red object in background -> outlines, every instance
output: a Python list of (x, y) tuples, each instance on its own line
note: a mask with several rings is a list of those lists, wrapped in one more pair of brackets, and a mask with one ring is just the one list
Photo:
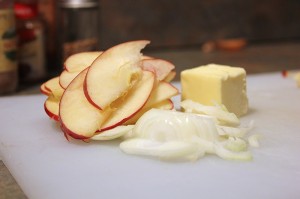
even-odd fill
[(19, 39), (19, 78), (21, 83), (33, 83), (42, 80), (46, 76), (45, 53), (44, 35), (45, 35), (44, 29), (44, 25), (39, 15), (38, 8), (38, 0), (17, 0), (14, 5), (14, 9), (17, 22), (17, 32)]
[(15, 14), (17, 19), (20, 19), (24, 20), (31, 19), (37, 17), (38, 13), (38, 7), (37, 3), (27, 3), (19, 2), (17, 1), (14, 5)]
[(18, 31), (19, 37), (19, 42), (21, 46), (22, 44), (36, 39), (36, 36), (34, 31), (30, 29), (23, 29)]
[(281, 74), (282, 74), (283, 77), (287, 77), (288, 75), (288, 71), (286, 70), (282, 70)]
[(230, 51), (234, 52), (237, 51), (241, 50), (247, 46), (247, 40), (243, 38), (235, 38), (233, 39), (227, 39), (217, 40), (216, 43), (216, 47), (221, 50)]
[[(19, 2), (17, 1), (14, 5), (14, 9), (16, 18), (20, 23), (20, 21), (29, 20), (36, 18), (38, 15), (38, 7), (37, 3), (29, 2), (31, 3)], [(19, 40), (21, 46), (22, 44), (35, 39), (36, 38), (35, 34), (34, 29), (29, 27), (25, 25), (21, 28), (18, 28)]]

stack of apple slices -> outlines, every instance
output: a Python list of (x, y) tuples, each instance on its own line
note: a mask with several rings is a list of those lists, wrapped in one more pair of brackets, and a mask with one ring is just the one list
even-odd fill
[(152, 108), (167, 109), (173, 109), (172, 97), (178, 94), (178, 90), (169, 83), (175, 76), (174, 65), (167, 61), (153, 58), (142, 55), (140, 51), (150, 42), (145, 40), (140, 40), (119, 44), (103, 52), (87, 52), (75, 54), (69, 57), (65, 62), (64, 71), (57, 77), (55, 77), (42, 84), (40, 88), (42, 93), (48, 96), (44, 104), (45, 111), (49, 117), (60, 123), (61, 128), (66, 136), (70, 136), (76, 139), (88, 139), (96, 135), (105, 133), (123, 125), (133, 125), (144, 113)]

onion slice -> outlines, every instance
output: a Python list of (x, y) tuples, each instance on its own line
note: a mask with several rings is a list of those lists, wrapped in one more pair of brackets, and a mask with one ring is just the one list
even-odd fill
[(246, 132), (247, 128), (240, 129), (236, 127), (220, 126), (215, 117), (211, 116), (180, 112), (173, 110), (169, 110), (151, 109), (144, 114), (137, 122), (131, 132), (130, 136), (126, 136), (124, 141), (119, 145), (122, 151), (129, 154), (150, 156), (159, 158), (160, 159), (182, 159), (195, 160), (207, 154), (215, 154), (224, 159), (233, 160), (252, 160), (252, 155), (248, 148), (248, 143), (243, 138)]
[(233, 113), (228, 112), (225, 106), (221, 105), (212, 106), (208, 106), (195, 102), (191, 100), (185, 100), (181, 102), (181, 106), (185, 111), (186, 112), (192, 113), (201, 114), (212, 116), (216, 118), (217, 120), (221, 125), (236, 126), (240, 125), (240, 121), (237, 116)]

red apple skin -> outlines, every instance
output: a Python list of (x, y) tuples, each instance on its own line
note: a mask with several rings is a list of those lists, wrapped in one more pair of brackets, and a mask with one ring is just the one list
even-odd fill
[[(99, 98), (99, 95), (95, 95), (91, 96), (90, 86), (87, 84), (91, 84), (91, 78), (90, 77), (94, 70), (99, 70), (99, 65), (96, 64), (101, 63), (102, 63), (100, 68), (109, 68), (104, 66), (110, 66), (107, 64), (102, 64), (108, 62), (104, 60), (107, 60), (111, 53), (115, 56), (116, 52), (120, 50), (118, 49), (121, 48), (125, 47), (126, 51), (124, 51), (128, 53), (129, 49), (133, 49), (135, 48), (131, 48), (127, 47), (133, 44), (137, 49), (142, 50), (146, 45), (150, 43), (150, 41), (144, 40), (139, 40), (137, 41), (131, 41), (116, 45), (105, 51), (96, 59), (95, 59), (93, 63), (89, 68), (87, 75), (84, 82), (84, 92), (86, 97), (90, 103), (98, 109), (101, 110), (105, 109), (110, 103), (116, 100), (117, 100), (117, 96), (112, 97), (112, 99), (108, 98), (112, 101), (107, 101), (103, 103), (98, 102), (100, 98), (101, 99), (105, 99), (103, 98), (105, 97)], [(119, 91), (120, 93), (118, 94), (122, 94), (121, 92), (125, 93), (126, 92), (125, 87), (123, 91)], [(131, 70), (133, 72), (140, 67), (137, 67)], [(121, 59), (121, 60), (127, 58), (127, 56), (122, 58), (122, 54)], [(130, 54), (128, 60), (129, 58), (134, 55)], [(97, 99), (92, 99), (96, 97), (94, 96), (98, 96)], [(98, 78), (99, 82), (100, 81), (102, 80)], [(122, 63), (126, 65), (126, 62)], [(140, 59), (142, 60), (142, 55)], [(110, 71), (111, 73), (111, 70), (107, 70)], [(141, 67), (140, 70), (142, 70)], [(110, 75), (107, 76), (110, 77)], [(123, 83), (122, 86), (124, 86)], [(138, 56), (140, 55), (135, 55)]]
[(40, 92), (43, 94), (48, 96), (52, 93), (51, 90), (49, 90), (46, 86), (45, 88), (45, 83), (43, 83), (40, 87)]
[(170, 99), (167, 100), (170, 102), (171, 106), (170, 110), (174, 109), (174, 104), (172, 100)]
[(157, 79), (160, 81), (166, 78), (168, 75), (175, 67), (171, 62), (161, 59), (144, 59), (140, 62), (142, 63), (141, 66), (143, 70), (153, 71), (156, 75)]
[(56, 114), (55, 114), (49, 110), (48, 109), (46, 105), (46, 101), (44, 104), (44, 109), (47, 115), (52, 119), (56, 121), (59, 121), (59, 116)]
[(41, 89), (40, 88), (40, 92), (45, 95), (48, 96), (52, 93)]
[[(63, 70), (60, 75), (59, 78), (59, 85), (64, 89), (66, 89), (69, 83), (70, 84), (72, 80), (73, 79), (82, 71), (76, 72), (68, 72), (67, 70)], [(66, 80), (64, 79), (68, 78), (69, 80), (68, 79), (68, 84), (66, 84)], [(70, 78), (70, 75), (72, 75), (72, 78)]]
[(86, 83), (86, 79), (84, 82), (84, 89), (83, 90), (86, 98), (89, 102), (91, 104), (95, 107), (100, 110), (103, 110), (101, 107), (94, 103), (94, 102), (90, 97), (87, 90), (86, 85), (87, 87)]
[[(88, 69), (83, 70), (80, 74), (75, 77), (69, 85), (63, 95), (60, 101), (59, 114), (61, 126), (62, 131), (67, 135), (74, 138), (74, 139), (78, 139), (82, 140), (89, 139), (98, 129), (98, 125), (101, 125), (101, 122), (104, 122), (106, 117), (110, 114), (110, 109), (103, 112), (97, 109), (88, 102), (83, 92), (83, 82), (86, 75)], [(84, 112), (81, 112), (81, 114), (77, 114), (77, 108), (83, 108)], [(70, 120), (70, 117), (67, 115), (71, 113), (75, 115), (75, 119)], [(85, 129), (82, 131), (78, 130), (83, 128)]]
[(59, 80), (59, 85), (64, 89), (66, 89), (66, 87), (63, 87), (63, 86)]
[(59, 80), (58, 77), (55, 77), (45, 82), (44, 85), (45, 89), (51, 92), (52, 92), (52, 88), (48, 86), (53, 86), (53, 84), (50, 84), (53, 82)]
[[(97, 132), (101, 132), (112, 129), (118, 126), (123, 124), (135, 115), (143, 108), (147, 101), (145, 101), (143, 105), (135, 112), (129, 116), (123, 119), (117, 123), (114, 124), (114, 125), (103, 128), (97, 131)], [(148, 97), (149, 99), (150, 94)]]
[[(83, 140), (88, 139), (90, 138), (82, 135), (79, 135), (73, 132), (66, 127), (63, 123), (64, 122), (60, 122), (60, 126), (62, 131), (64, 132), (66, 138), (67, 137), (69, 136), (75, 139)], [(69, 138), (66, 139), (69, 140)]]
[[(58, 117), (58, 121), (60, 122), (60, 127), (62, 131), (64, 134), (65, 138), (69, 141), (70, 136), (71, 137), (75, 139), (84, 140), (84, 139), (88, 139), (90, 138), (82, 135), (79, 135), (75, 133), (66, 127), (63, 122), (59, 119), (59, 115)], [(66, 67), (65, 70), (67, 71)]]
[(59, 85), (64, 89), (66, 89), (66, 87), (64, 87), (61, 83), (61, 77), (60, 77), (63, 72), (68, 70), (66, 69), (65, 67), (61, 73), (60, 72), (59, 79)]
[(105, 126), (98, 130), (97, 132), (100, 132), (111, 129), (123, 124), (130, 119), (136, 115), (139, 111), (143, 109), (143, 108), (147, 102), (149, 98), (150, 97), (155, 84), (155, 73), (151, 71), (144, 71), (145, 73), (149, 72), (148, 73), (152, 74), (152, 88), (145, 100), (138, 109), (131, 114), (110, 126), (105, 127)]
[[(79, 72), (83, 70), (89, 66), (93, 61), (95, 59), (103, 53), (103, 51), (88, 51), (86, 52), (80, 52), (69, 56), (65, 61), (63, 65), (63, 69), (67, 71), (68, 72)], [(74, 65), (71, 66), (67, 64), (70, 64), (70, 59), (74, 59), (74, 57), (77, 61), (80, 60), (80, 64), (77, 63), (74, 70)], [(85, 59), (87, 55), (88, 58), (89, 56), (88, 62), (87, 59), (83, 62), (82, 63), (82, 58), (79, 59), (78, 56), (85, 56)], [(72, 65), (74, 62), (74, 60), (72, 60)], [(89, 55), (93, 54), (92, 55), (92, 56)]]
[(46, 92), (49, 91), (50, 91), (51, 95), (53, 95), (55, 98), (60, 99), (65, 89), (61, 87), (61, 85), (59, 83), (59, 76), (55, 77), (47, 81), (43, 84), (44, 86), (43, 86), (39, 87), (43, 89), (43, 87), (44, 87)]

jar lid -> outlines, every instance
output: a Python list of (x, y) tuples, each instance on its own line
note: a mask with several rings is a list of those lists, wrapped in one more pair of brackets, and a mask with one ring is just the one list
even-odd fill
[(98, 5), (98, 1), (100, 0), (60, 0), (59, 3), (60, 7), (65, 8), (84, 8), (97, 7)]

